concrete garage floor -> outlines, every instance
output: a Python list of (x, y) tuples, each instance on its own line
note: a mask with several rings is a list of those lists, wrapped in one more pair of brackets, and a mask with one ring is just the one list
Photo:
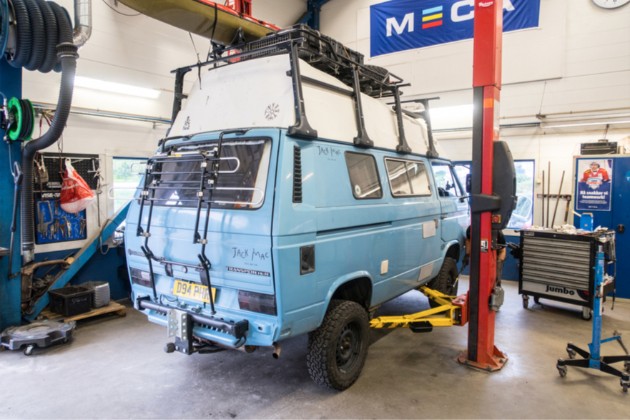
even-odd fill
[[(566, 356), (565, 347), (568, 340), (585, 347), (590, 340), (591, 324), (581, 319), (578, 307), (549, 302), (523, 309), (516, 282), (505, 282), (506, 303), (497, 315), (496, 343), (510, 358), (502, 371), (491, 374), (472, 370), (456, 363), (457, 354), (466, 347), (467, 328), (442, 328), (428, 334), (414, 334), (407, 329), (372, 331), (372, 343), (363, 373), (357, 383), (345, 392), (335, 393), (312, 384), (305, 366), (306, 336), (284, 342), (281, 358), (275, 361), (268, 350), (247, 354), (231, 351), (208, 355), (167, 354), (162, 351), (166, 333), (164, 328), (148, 323), (144, 316), (130, 309), (126, 318), (109, 317), (80, 323), (71, 344), (36, 352), (30, 357), (7, 351), (0, 354), (1, 418), (393, 418), (630, 418), (630, 395), (623, 393), (617, 378), (589, 369), (570, 368), (566, 378), (560, 378), (555, 367), (557, 358)], [(604, 317), (604, 335), (608, 337), (616, 328), (630, 340), (630, 300), (618, 300), (612, 312), (608, 300)], [(385, 306), (382, 311), (392, 313), (402, 307), (411, 310), (427, 307), (426, 299), (417, 292), (411, 292)], [(617, 344), (611, 343), (603, 346), (603, 354), (619, 354), (622, 350)]]

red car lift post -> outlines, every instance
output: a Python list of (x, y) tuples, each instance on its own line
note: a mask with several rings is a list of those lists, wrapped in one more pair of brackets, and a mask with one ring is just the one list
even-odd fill
[(490, 309), (489, 302), (496, 280), (496, 251), (492, 246), (492, 213), (485, 206), (487, 198), (491, 198), (493, 191), (493, 142), (499, 138), (499, 103), (501, 83), (501, 60), (503, 17), (503, 0), (475, 0), (473, 80), (474, 96), (473, 149), (472, 186), (471, 260), (469, 302), (469, 331), (467, 352), (460, 355), (459, 362), (475, 368), (491, 371), (500, 370), (507, 361), (507, 357), (494, 345), (495, 323), (495, 312)]

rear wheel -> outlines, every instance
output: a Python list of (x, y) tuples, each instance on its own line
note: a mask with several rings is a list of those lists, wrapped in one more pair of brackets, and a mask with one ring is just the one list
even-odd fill
[[(444, 261), (437, 277), (428, 283), (428, 287), (449, 296), (454, 296), (457, 294), (458, 284), (457, 282), (458, 272), (456, 260), (450, 257), (446, 257)], [(430, 306), (435, 307), (440, 306), (437, 304), (430, 300)]]
[(341, 300), (333, 300), (321, 325), (318, 329), (309, 334), (307, 361), (308, 372), (315, 383), (339, 390), (344, 390), (351, 386), (359, 377), (367, 356), (369, 336), (369, 322), (366, 310), (356, 302)]

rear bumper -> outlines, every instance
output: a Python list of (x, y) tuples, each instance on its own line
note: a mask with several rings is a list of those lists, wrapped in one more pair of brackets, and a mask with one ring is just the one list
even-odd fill
[[(238, 321), (231, 321), (218, 318), (211, 316), (202, 315), (194, 312), (179, 308), (175, 308), (152, 302), (148, 296), (137, 298), (136, 304), (138, 309), (153, 311), (165, 316), (160, 320), (155, 320), (169, 328), (169, 335), (173, 335), (177, 338), (188, 339), (196, 337), (216, 342), (224, 346), (235, 348), (244, 345), (249, 327), (249, 321), (245, 319)], [(172, 326), (173, 312), (177, 312), (181, 321), (183, 315), (183, 325)], [(188, 337), (181, 336), (182, 334), (189, 335)]]

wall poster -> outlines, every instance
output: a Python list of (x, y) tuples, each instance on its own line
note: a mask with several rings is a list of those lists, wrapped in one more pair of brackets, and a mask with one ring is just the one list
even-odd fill
[(613, 159), (591, 158), (582, 158), (577, 160), (577, 167), (576, 210), (611, 211), (611, 206), (612, 185), (613, 167)]

